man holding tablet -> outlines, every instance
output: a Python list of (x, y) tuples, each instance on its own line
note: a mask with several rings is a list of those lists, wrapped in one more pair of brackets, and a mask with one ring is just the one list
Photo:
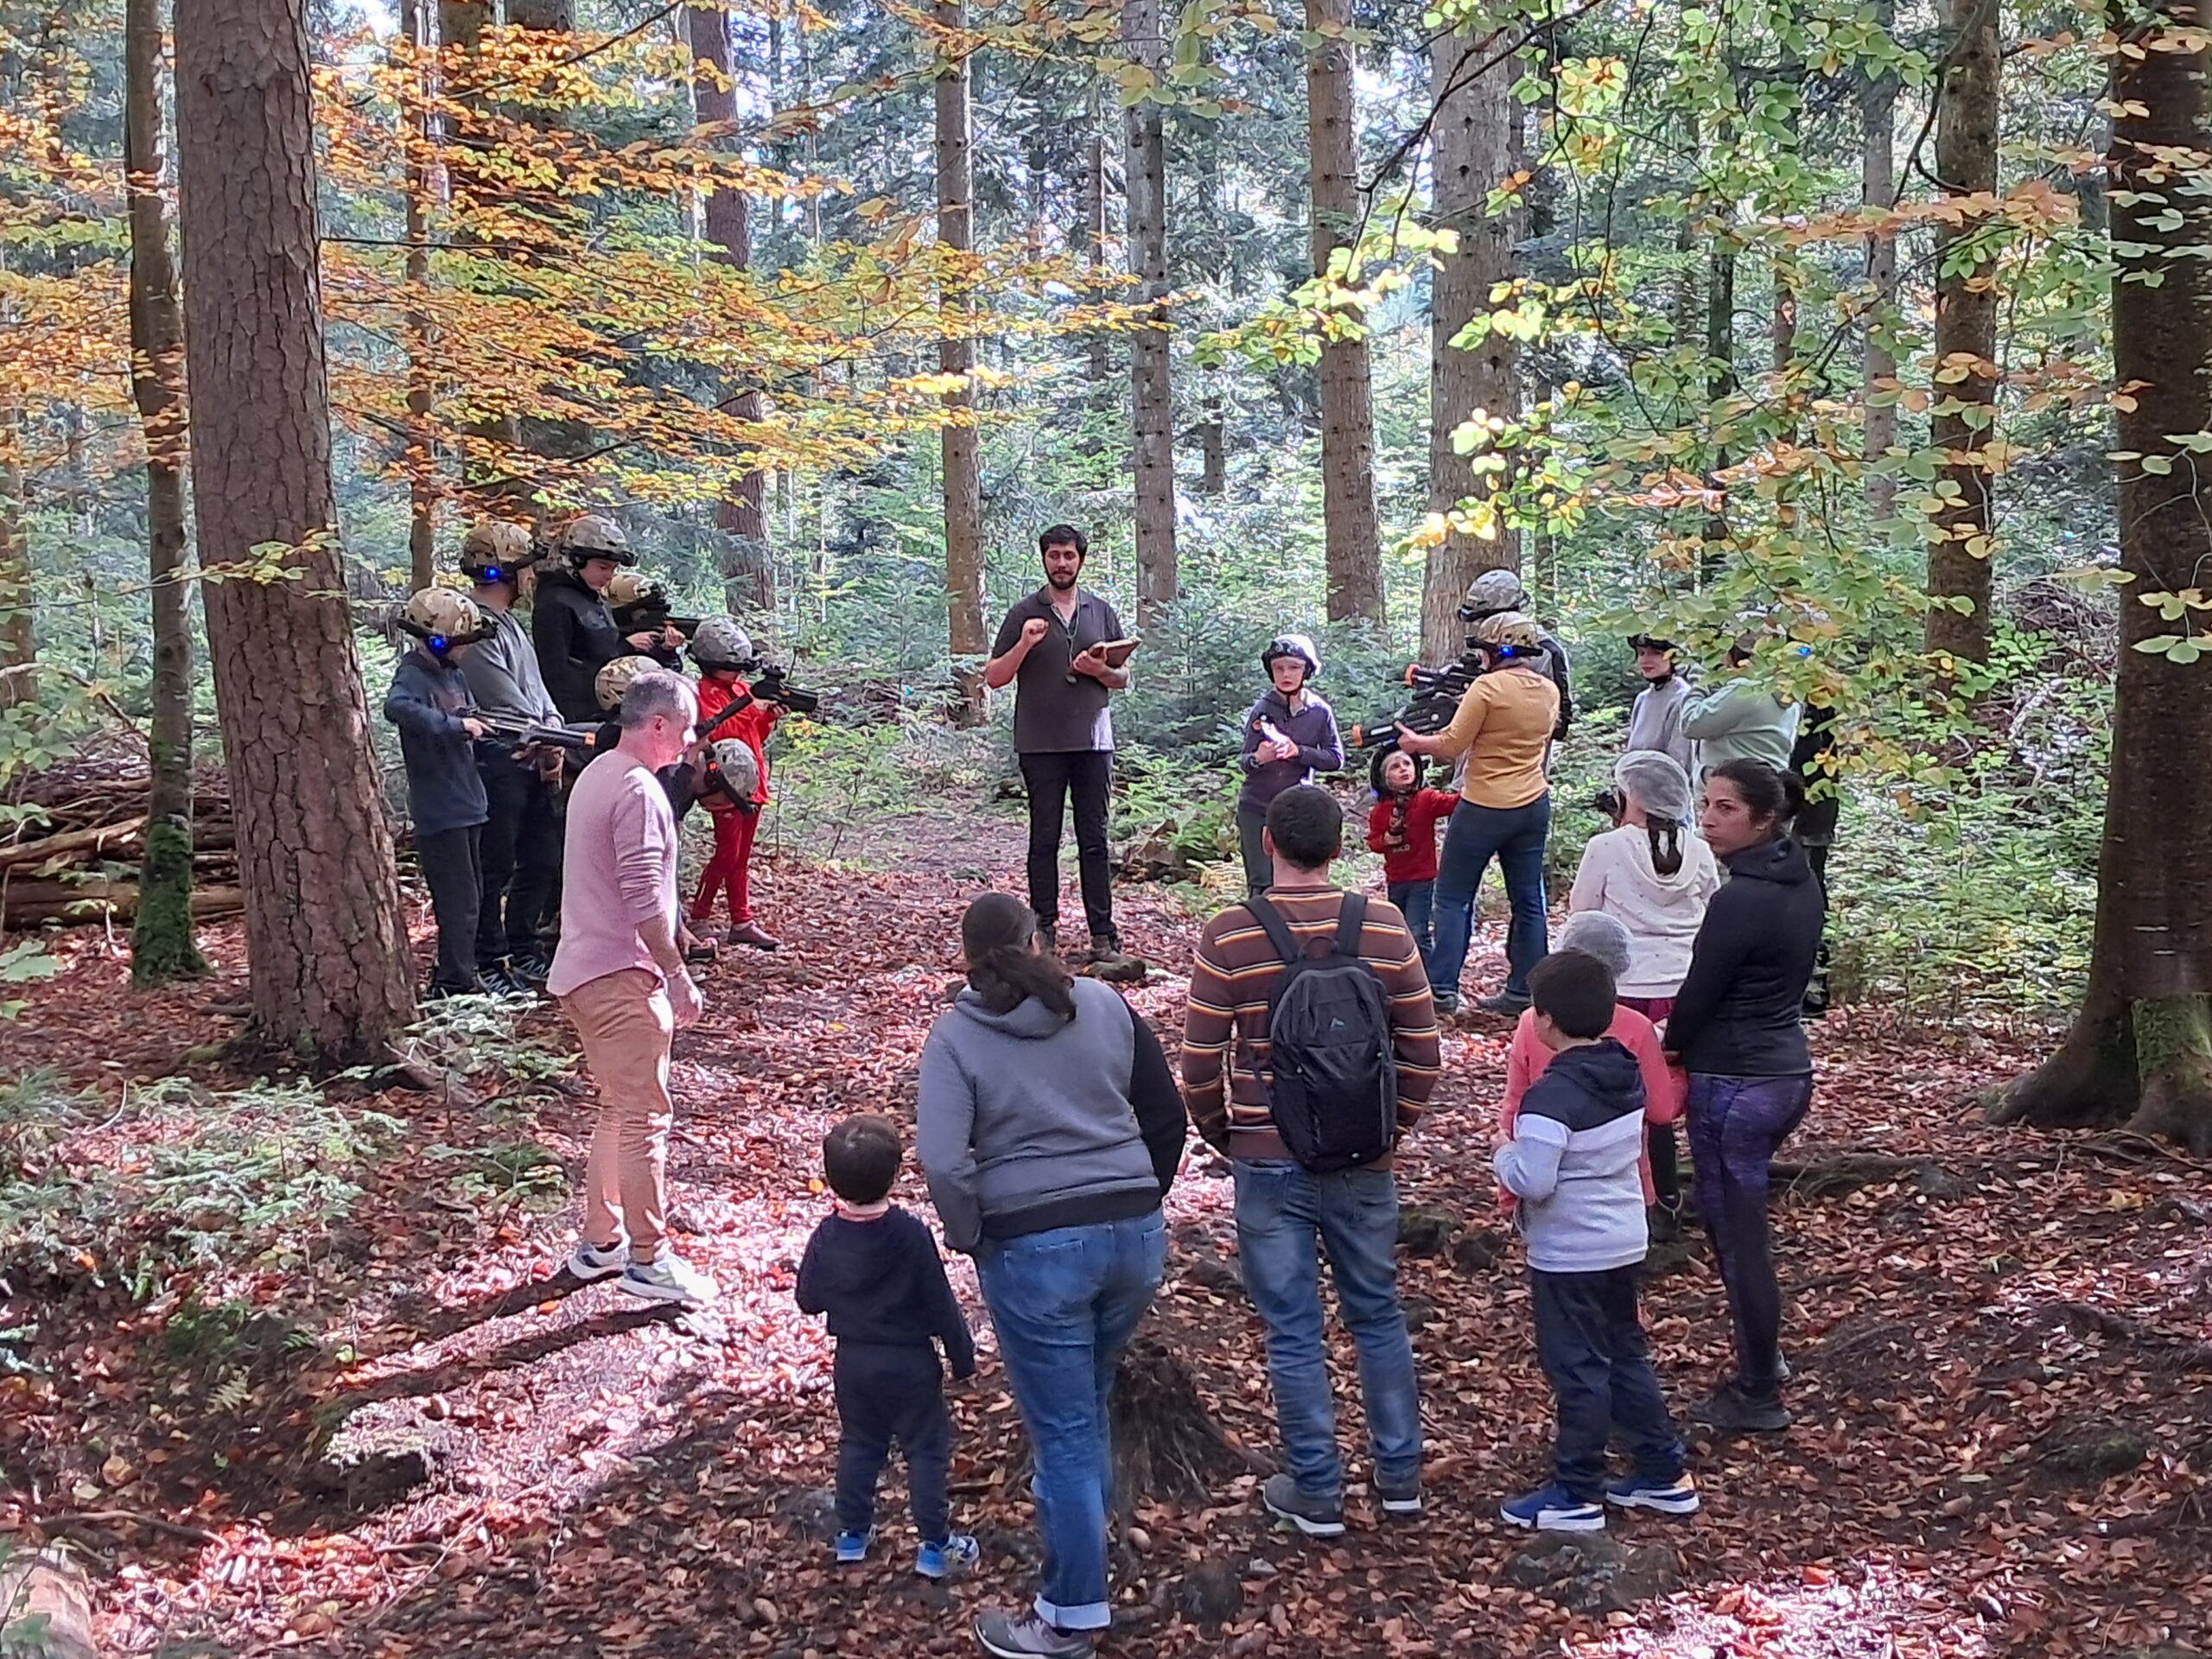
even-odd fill
[(1113, 918), (1108, 825), (1113, 737), (1109, 695), (1130, 683), (1127, 661), (1136, 643), (1123, 637), (1120, 618), (1109, 602), (1077, 585), (1088, 548), (1084, 536), (1071, 524), (1055, 524), (1039, 537), (1046, 585), (1010, 608), (998, 632), (983, 677), (993, 689), (1016, 683), (1015, 745), (1027, 788), (1030, 830), (1027, 863), (1029, 899), (1046, 948), (1056, 949), (1059, 896), (1058, 856), (1068, 801), (1072, 798), (1080, 880), (1093, 963), (1111, 968), (1123, 962)]

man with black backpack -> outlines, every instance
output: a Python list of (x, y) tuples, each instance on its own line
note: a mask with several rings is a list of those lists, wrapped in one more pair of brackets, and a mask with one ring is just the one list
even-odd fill
[(1267, 1508), (1311, 1537), (1344, 1533), (1343, 1478), (1325, 1356), (1318, 1262), (1326, 1256), (1344, 1320), (1357, 1344), (1377, 1502), (1386, 1515), (1421, 1511), (1419, 1410), (1413, 1356), (1397, 1294), (1395, 1252), (1400, 1210), (1390, 1161), (1396, 1139), (1418, 1120), (1440, 1075), (1440, 1039), (1429, 982), (1414, 939), (1395, 907), (1333, 887), (1328, 872), (1341, 847), (1343, 810), (1325, 790), (1301, 785), (1278, 795), (1268, 808), (1265, 842), (1274, 877), (1267, 893), (1217, 914), (1203, 931), (1192, 976), (1183, 1047), (1189, 1114), (1203, 1137), (1233, 1160), (1240, 1258), (1246, 1291), (1263, 1321), (1287, 1469), (1264, 1484)]

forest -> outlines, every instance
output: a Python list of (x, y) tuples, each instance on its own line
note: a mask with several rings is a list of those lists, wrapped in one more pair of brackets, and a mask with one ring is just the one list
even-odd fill
[[(1397, 1274), (1421, 1382), (1427, 1512), (1325, 1544), (1270, 1527), (1257, 1501), (1275, 1439), (1261, 1320), (1243, 1280), (1230, 1163), (1193, 1140), (1169, 1195), (1167, 1280), (1120, 1369), (1111, 1654), (1957, 1655), (2212, 1654), (2202, 1565), (2212, 1510), (2212, 28), (2190, 0), (0, 0), (0, 1652), (142, 1655), (960, 1652), (979, 1598), (1032, 1587), (1031, 1452), (994, 1350), (952, 1396), (951, 1491), (981, 1560), (950, 1585), (833, 1567), (831, 1341), (792, 1301), (830, 1126), (862, 1111), (913, 1126), (919, 1053), (961, 973), (963, 906), (1022, 883), (1024, 785), (999, 623), (1038, 590), (1040, 531), (1080, 527), (1083, 581), (1141, 641), (1114, 709), (1110, 852), (1129, 1005), (1175, 1055), (1202, 924), (1239, 898), (1239, 741), (1272, 639), (1301, 636), (1345, 738), (1344, 887), (1383, 890), (1363, 842), (1373, 741), (1408, 704), (1408, 667), (1461, 659), (1470, 583), (1506, 570), (1573, 666), (1573, 718), (1548, 758), (1548, 895), (1560, 916), (1643, 687), (1632, 639), (1665, 639), (1694, 685), (1745, 677), (1828, 724), (1803, 781), (1836, 810), (1811, 1112), (1771, 1169), (1794, 1428), (1782, 1439), (1691, 1433), (1704, 1510), (1551, 1550), (1492, 1519), (1543, 1460), (1553, 1422), (1516, 1235), (1490, 1196), (1511, 1025), (1447, 1019), (1435, 1100), (1398, 1158)], [(439, 851), (386, 690), (423, 658), (423, 595), (467, 593), (463, 537), (499, 524), (551, 570), (585, 521), (609, 524), (683, 633), (716, 616), (820, 700), (766, 736), (752, 887), (779, 949), (722, 948), (700, 973), (706, 1012), (673, 1039), (669, 1231), (722, 1292), (678, 1319), (562, 1278), (595, 1108), (571, 1027), (523, 977), (440, 996)], [(1735, 1303), (1694, 1230), (1650, 1248), (1642, 1313), (1662, 1382), (1717, 1376)], [(1469, 988), (1510, 972), (1506, 907), (1478, 899)], [(704, 811), (683, 820), (683, 891), (723, 845)], [(979, 1336), (988, 1287), (947, 1256)], [(931, 1216), (912, 1155), (894, 1196)]]

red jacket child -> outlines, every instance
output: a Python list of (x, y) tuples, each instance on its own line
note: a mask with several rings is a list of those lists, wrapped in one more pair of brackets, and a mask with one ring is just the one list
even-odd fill
[[(718, 891), (725, 891), (732, 924), (727, 941), (772, 950), (779, 943), (754, 923), (749, 894), (749, 863), (761, 807), (769, 802), (769, 772), (764, 741), (782, 714), (776, 704), (754, 701), (711, 729), (710, 742), (734, 739), (745, 743), (758, 764), (759, 780), (748, 810), (717, 790), (705, 795), (715, 832), (715, 849), (705, 869), (690, 913), (695, 925), (708, 919)], [(715, 719), (735, 702), (751, 696), (749, 684), (732, 671), (716, 669), (703, 672), (697, 685), (702, 721)]]
[(1432, 882), (1437, 878), (1439, 867), (1437, 824), (1454, 810), (1460, 798), (1452, 791), (1423, 787), (1407, 793), (1380, 795), (1370, 816), (1367, 842), (1371, 849), (1383, 855), (1385, 882), (1393, 885)]

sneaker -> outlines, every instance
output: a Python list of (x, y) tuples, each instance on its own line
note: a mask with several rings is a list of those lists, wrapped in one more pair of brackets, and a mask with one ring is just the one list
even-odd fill
[(1421, 1514), (1424, 1507), (1422, 1493), (1417, 1481), (1407, 1483), (1403, 1485), (1392, 1485), (1378, 1479), (1373, 1483), (1372, 1489), (1380, 1508), (1386, 1516), (1408, 1516)]
[(629, 1294), (645, 1300), (688, 1306), (702, 1306), (712, 1302), (718, 1293), (715, 1281), (664, 1247), (652, 1262), (632, 1263), (625, 1270), (619, 1287)]
[(1649, 1240), (1653, 1244), (1679, 1242), (1682, 1236), (1679, 1201), (1670, 1204), (1663, 1199), (1650, 1207), (1647, 1212), (1648, 1232)]
[(1435, 1012), (1440, 1018), (1452, 1018), (1460, 1012), (1461, 1001), (1459, 994), (1452, 992), (1433, 992), (1433, 1001)]
[(1604, 1494), (1605, 1503), (1622, 1509), (1645, 1509), (1669, 1515), (1685, 1516), (1696, 1513), (1701, 1503), (1692, 1478), (1686, 1472), (1664, 1481), (1634, 1476), (1609, 1484)]
[(508, 971), (512, 976), (532, 988), (540, 988), (550, 979), (551, 969), (550, 962), (540, 955), (531, 954), (509, 958)]
[(507, 969), (501, 967), (488, 970), (483, 976), (486, 986), (491, 995), (501, 997), (534, 995), (534, 988)]
[(618, 1237), (614, 1242), (602, 1248), (580, 1237), (576, 1249), (565, 1264), (566, 1272), (579, 1281), (589, 1283), (622, 1273), (628, 1265), (628, 1253), (626, 1242)]
[(1087, 1633), (1061, 1630), (1032, 1612), (1014, 1613), (992, 1610), (981, 1615), (974, 1621), (973, 1630), (982, 1650), (998, 1659), (1088, 1659), (1094, 1650), (1090, 1637)]
[(1567, 1532), (1589, 1532), (1604, 1530), (1606, 1522), (1601, 1504), (1580, 1501), (1556, 1483), (1507, 1502), (1500, 1507), (1501, 1517), (1512, 1525), (1540, 1530)]
[(1057, 957), (1059, 948), (1055, 921), (1041, 920), (1037, 924), (1035, 935), (1040, 953), (1048, 957)]
[(1507, 1018), (1516, 1019), (1530, 1007), (1530, 999), (1525, 995), (1516, 995), (1504, 991), (1493, 995), (1478, 999), (1474, 1006), (1482, 1012)]
[(743, 945), (766, 951), (772, 951), (779, 949), (779, 941), (751, 920), (733, 925), (724, 935), (724, 943), (730, 945)]
[(1088, 963), (1096, 966), (1115, 966), (1127, 963), (1129, 959), (1122, 950), (1117, 938), (1113, 936), (1093, 936), (1087, 955)]
[(864, 1533), (844, 1531), (837, 1535), (835, 1544), (835, 1560), (841, 1565), (860, 1564), (865, 1560), (877, 1537), (876, 1529), (871, 1528)]
[(952, 1533), (941, 1541), (923, 1541), (918, 1550), (915, 1570), (918, 1575), (933, 1580), (944, 1580), (955, 1572), (972, 1567), (979, 1559), (979, 1547), (974, 1536)]
[(1788, 1429), (1792, 1421), (1791, 1414), (1777, 1396), (1762, 1400), (1748, 1395), (1734, 1382), (1721, 1386), (1711, 1397), (1692, 1407), (1690, 1414), (1698, 1423), (1725, 1431), (1744, 1433), (1777, 1433)]
[(1776, 1352), (1774, 1364), (1774, 1376), (1777, 1385), (1789, 1382), (1791, 1373), (1788, 1362), (1778, 1348)]
[(1291, 1522), (1302, 1535), (1313, 1537), (1336, 1537), (1345, 1532), (1341, 1498), (1321, 1498), (1301, 1491), (1287, 1471), (1269, 1477), (1262, 1488), (1262, 1503), (1269, 1513), (1281, 1519)]

